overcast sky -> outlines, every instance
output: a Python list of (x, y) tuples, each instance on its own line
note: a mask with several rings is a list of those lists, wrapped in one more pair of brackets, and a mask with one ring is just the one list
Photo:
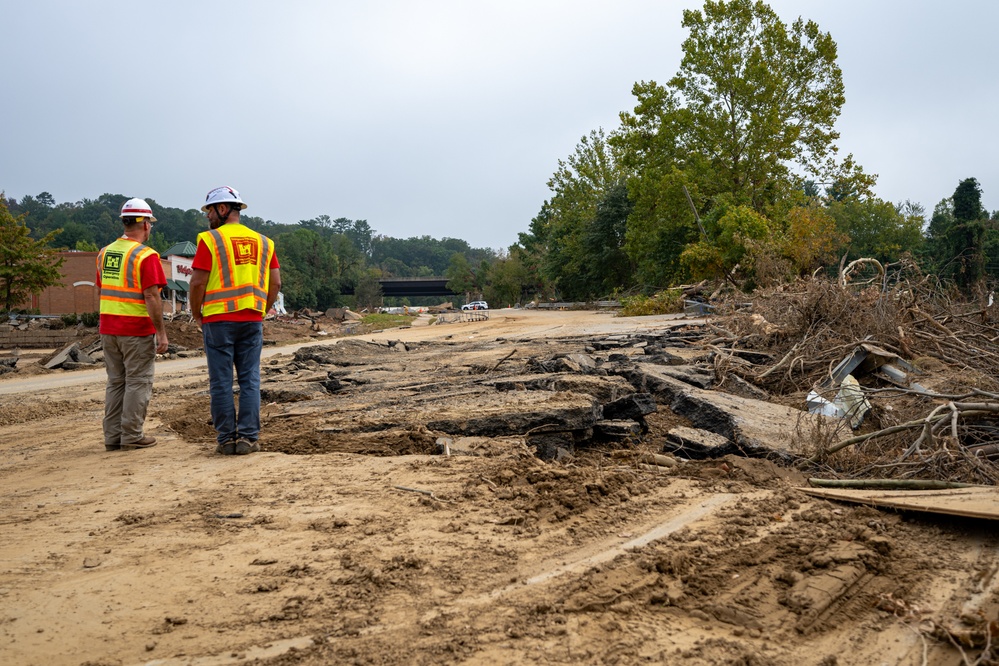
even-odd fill
[[(0, 0), (4, 29), (0, 45), (4, 94), (0, 103), (0, 190), (17, 199), (47, 191), (60, 203), (109, 193), (154, 198), (161, 206), (199, 208), (207, 191), (220, 184), (238, 188), (253, 215), (285, 224), (322, 215), (367, 220), (376, 233), (401, 238), (420, 236), (463, 238), (473, 246), (503, 249), (516, 242), (550, 193), (545, 182), (590, 130), (618, 128), (620, 111), (633, 109), (632, 84), (642, 80), (668, 81), (680, 66), (683, 8), (700, 8), (702, 2), (629, 0), (459, 0), (167, 2)], [(876, 195), (896, 203), (909, 199), (931, 209), (966, 177), (979, 179), (989, 211), (999, 208), (999, 92), (995, 36), (999, 22), (999, 2), (962, 0), (775, 0), (769, 3), (787, 24), (799, 16), (814, 20), (837, 41), (847, 100), (838, 124), (841, 154), (851, 153), (868, 172), (879, 174)]]

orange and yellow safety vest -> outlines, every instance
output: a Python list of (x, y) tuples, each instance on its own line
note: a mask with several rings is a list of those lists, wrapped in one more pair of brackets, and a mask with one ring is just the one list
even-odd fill
[(124, 316), (149, 317), (140, 277), (140, 265), (147, 257), (154, 256), (158, 262), (159, 256), (156, 251), (134, 240), (122, 237), (101, 250), (97, 258), (97, 266), (101, 281), (100, 298), (100, 313)]
[(200, 233), (197, 241), (205, 243), (212, 255), (213, 269), (210, 273), (203, 302), (202, 313), (205, 317), (250, 309), (265, 313), (270, 277), (269, 269), (275, 250), (271, 240), (239, 223), (227, 223), (216, 229)]

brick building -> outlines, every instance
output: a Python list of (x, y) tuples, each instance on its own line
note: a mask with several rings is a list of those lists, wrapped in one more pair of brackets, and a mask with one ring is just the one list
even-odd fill
[(61, 284), (49, 287), (39, 294), (33, 294), (30, 299), (30, 303), (23, 306), (32, 310), (38, 309), (39, 313), (56, 315), (72, 313), (82, 314), (99, 311), (99, 291), (95, 283), (97, 252), (67, 252), (57, 253), (64, 261), (60, 270), (63, 276)]
[[(96, 270), (97, 252), (66, 251), (57, 254), (65, 261), (60, 269), (63, 276), (61, 283), (47, 288), (39, 294), (31, 295), (30, 303), (22, 304), (20, 308), (35, 310), (44, 315), (79, 314), (99, 311), (99, 291), (96, 285)], [(191, 242), (176, 245), (161, 257), (161, 262), (167, 281), (167, 288), (161, 292), (165, 314), (186, 309), (189, 277), (193, 271), (190, 267), (193, 261), (194, 247)]]

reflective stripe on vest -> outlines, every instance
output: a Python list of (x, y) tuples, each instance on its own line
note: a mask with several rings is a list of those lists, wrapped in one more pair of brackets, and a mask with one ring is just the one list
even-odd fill
[(267, 237), (257, 233), (240, 224), (226, 224), (219, 228), (199, 234), (199, 241), (204, 241), (212, 255), (214, 269), (210, 272), (201, 314), (208, 316), (235, 312), (239, 310), (249, 309), (264, 313), (269, 285), (269, 268), (273, 255), (273, 244)]
[(140, 268), (142, 261), (153, 255), (159, 256), (155, 251), (131, 239), (121, 238), (98, 252), (97, 267), (101, 278), (100, 301), (100, 313), (127, 316), (149, 317), (141, 283)]

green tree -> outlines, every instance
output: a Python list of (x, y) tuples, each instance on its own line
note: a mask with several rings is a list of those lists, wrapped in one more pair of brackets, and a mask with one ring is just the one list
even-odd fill
[(634, 84), (637, 105), (632, 113), (621, 113), (622, 128), (609, 141), (620, 150), (619, 159), (633, 175), (627, 182), (634, 208), (628, 220), (626, 247), (639, 283), (658, 288), (689, 278), (688, 267), (704, 267), (730, 252), (732, 248), (700, 246), (700, 260), (680, 262), (680, 254), (689, 244), (714, 242), (701, 234), (687, 198), (688, 191), (697, 215), (710, 220), (714, 207), (747, 206), (783, 229), (788, 211), (802, 202), (809, 177), (808, 193), (817, 197), (817, 182), (835, 182), (858, 193), (866, 192), (873, 180), (849, 157), (837, 163), (834, 126), (845, 100), (835, 41), (813, 22), (799, 18), (788, 26), (764, 3), (751, 0), (706, 1), (702, 10), (685, 10), (682, 25), (689, 30), (679, 71), (665, 86), (652, 81)]
[(929, 270), (942, 277), (946, 277), (947, 267), (954, 257), (954, 252), (950, 245), (950, 238), (949, 233), (955, 222), (953, 214), (953, 203), (950, 198), (946, 198), (937, 203), (926, 229), (925, 238), (924, 253)]
[(927, 231), (926, 248), (932, 266), (940, 277), (952, 280), (962, 289), (969, 289), (985, 277), (987, 268), (999, 263), (999, 233), (981, 203), (982, 191), (976, 178), (968, 178), (960, 181), (951, 198), (943, 200), (936, 206)]
[(761, 1), (743, 0), (720, 1), (707, 0), (702, 11), (684, 10), (682, 26), (691, 31), (682, 47), (684, 54), (678, 74), (669, 83), (682, 99), (689, 117), (688, 150), (707, 156), (712, 165), (715, 179), (710, 189), (733, 193), (738, 204), (748, 204), (763, 213), (774, 198), (785, 194), (797, 181), (788, 168), (794, 162), (809, 174), (822, 175), (839, 134), (832, 128), (845, 100), (841, 71), (836, 63), (837, 46), (829, 34), (821, 32), (816, 23), (799, 18), (789, 26), (784, 24), (770, 7)]
[(842, 200), (833, 200), (829, 203), (828, 211), (836, 221), (837, 230), (850, 238), (847, 244), (848, 258), (873, 257), (884, 263), (897, 261), (904, 252), (919, 253), (923, 242), (922, 228), (925, 222), (921, 205), (909, 203), (898, 206), (877, 198), (864, 198), (849, 197)]
[(986, 246), (990, 230), (995, 228), (988, 220), (988, 214), (981, 202), (982, 190), (976, 178), (968, 178), (961, 181), (957, 187), (952, 198), (953, 206), (954, 223), (949, 232), (951, 238), (949, 245), (959, 251), (958, 269), (956, 280), (959, 286), (966, 289), (976, 284), (985, 277), (986, 256)]
[(93, 231), (85, 225), (74, 221), (70, 221), (60, 226), (62, 230), (59, 236), (59, 240), (58, 244), (63, 248), (68, 249), (74, 248), (81, 243), (94, 243)]
[(383, 291), (379, 282), (380, 272), (376, 269), (367, 269), (360, 277), (355, 288), (355, 302), (358, 309), (368, 309), (369, 312), (377, 312), (383, 301)]
[(608, 139), (625, 171), (633, 176), (627, 179), (629, 197), (632, 207), (627, 223), (624, 248), (635, 270), (633, 280), (649, 293), (686, 278), (686, 269), (678, 260), (686, 244), (697, 240), (698, 234), (694, 216), (688, 205), (684, 189), (687, 185), (697, 198), (698, 189), (692, 180), (706, 172), (707, 160), (701, 155), (687, 153), (684, 143), (689, 125), (688, 113), (683, 109), (675, 92), (653, 81), (636, 83), (632, 91), (638, 101), (632, 113), (620, 113), (621, 128)]
[(324, 310), (337, 304), (340, 295), (339, 262), (329, 242), (312, 229), (300, 228), (291, 232), (283, 234), (275, 238), (275, 243), (282, 268), (282, 290), (289, 310), (305, 308)]
[(953, 204), (953, 214), (956, 221), (961, 222), (975, 221), (988, 218), (988, 214), (982, 204), (982, 190), (976, 178), (966, 178), (959, 183), (952, 198)]
[[(603, 288), (600, 271), (594, 271), (594, 258), (589, 252), (599, 241), (597, 237), (618, 234), (612, 241), (616, 250), (620, 248), (623, 235), (605, 216), (602, 229), (597, 226), (598, 208), (612, 189), (624, 182), (625, 175), (604, 132), (600, 129), (582, 137), (573, 154), (565, 161), (559, 160), (557, 169), (547, 184), (554, 196), (543, 204), (541, 212), (531, 223), (530, 234), (521, 237), (521, 247), (535, 254), (540, 273), (553, 289), (566, 298), (586, 298)], [(619, 190), (617, 195), (627, 197), (626, 192)], [(626, 202), (617, 202), (622, 206), (629, 206)]]
[(704, 222), (706, 234), (702, 240), (687, 246), (680, 259), (689, 266), (692, 275), (696, 278), (723, 278), (736, 282), (734, 273), (749, 250), (752, 241), (758, 244), (774, 240), (776, 230), (771, 221), (747, 206), (718, 206)]
[(468, 294), (476, 289), (476, 281), (474, 273), (465, 255), (461, 253), (456, 253), (451, 256), (447, 270), (444, 272), (448, 280), (446, 285), (449, 290), (457, 294)]
[(521, 303), (534, 298), (537, 293), (535, 275), (524, 262), (525, 252), (515, 250), (508, 255), (497, 258), (493, 263), (489, 272), (490, 279), (484, 290), (485, 299), (491, 303), (512, 305), (516, 303)]
[(632, 278), (634, 267), (624, 249), (627, 229), (627, 220), (633, 208), (626, 185), (623, 180), (611, 186), (597, 206), (593, 221), (583, 233), (583, 250), (589, 258), (587, 274), (587, 291), (595, 295), (605, 295), (628, 285)]
[(38, 294), (47, 287), (61, 283), (62, 276), (59, 269), (64, 261), (48, 246), (59, 232), (53, 231), (39, 239), (33, 239), (25, 222), (25, 215), (13, 216), (5, 204), (6, 198), (0, 192), (0, 296), (5, 310), (9, 311), (28, 300), (31, 294)]

